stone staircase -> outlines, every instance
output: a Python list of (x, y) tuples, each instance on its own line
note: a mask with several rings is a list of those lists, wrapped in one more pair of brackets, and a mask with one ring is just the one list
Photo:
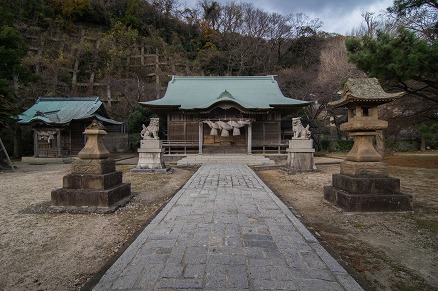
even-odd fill
[(190, 155), (178, 161), (177, 164), (178, 166), (191, 165), (209, 164), (214, 163), (212, 164), (221, 163), (234, 163), (252, 165), (275, 165), (275, 161), (272, 160), (262, 155), (235, 154), (217, 154), (213, 155), (203, 154), (201, 155)]

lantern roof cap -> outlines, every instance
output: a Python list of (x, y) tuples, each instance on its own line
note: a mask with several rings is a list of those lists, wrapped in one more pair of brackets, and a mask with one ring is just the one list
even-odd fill
[(381, 86), (376, 78), (349, 78), (345, 84), (342, 93), (342, 97), (338, 100), (330, 103), (327, 105), (334, 107), (343, 107), (353, 103), (368, 103), (376, 105), (383, 104), (388, 102), (393, 101), (405, 94), (404, 92), (390, 93), (385, 92)]

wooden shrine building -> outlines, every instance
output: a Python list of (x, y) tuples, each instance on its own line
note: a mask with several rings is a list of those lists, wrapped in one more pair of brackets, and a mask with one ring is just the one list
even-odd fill
[[(76, 155), (85, 146), (86, 138), (83, 133), (86, 127), (91, 123), (93, 119), (97, 119), (103, 123), (108, 133), (105, 144), (112, 142), (110, 137), (112, 133), (119, 134), (124, 131), (123, 123), (111, 119), (102, 103), (98, 97), (74, 97), (70, 98), (39, 98), (34, 105), (19, 115), (19, 125), (31, 125), (34, 137), (34, 157), (46, 158), (65, 157)], [(106, 147), (110, 149), (114, 148), (120, 145), (114, 145)]]
[(169, 83), (164, 98), (152, 101), (139, 103), (162, 118), (167, 117), (167, 140), (162, 142), (165, 147), (196, 147), (199, 153), (210, 153), (219, 152), (224, 153), (243, 152), (251, 153), (256, 150), (279, 149), (282, 144), (282, 129), (281, 125), (282, 117), (292, 114), (297, 114), (300, 109), (310, 104), (310, 102), (297, 100), (285, 97), (282, 93), (274, 76), (242, 76), (238, 77), (196, 76), (173, 76)]

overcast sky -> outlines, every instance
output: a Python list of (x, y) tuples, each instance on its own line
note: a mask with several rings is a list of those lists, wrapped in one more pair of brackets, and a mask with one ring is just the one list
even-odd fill
[[(235, 0), (235, 2), (243, 2), (252, 3), (257, 7), (269, 12), (276, 12), (284, 15), (291, 14), (303, 13), (312, 18), (319, 18), (323, 23), (322, 31), (338, 33), (344, 35), (350, 33), (352, 28), (358, 27), (362, 21), (361, 12), (374, 12), (378, 14), (383, 10), (392, 5), (393, 0), (262, 0), (244, 1)], [(187, 3), (188, 6), (192, 7), (196, 6), (196, 0), (180, 0), (181, 3)], [(222, 4), (225, 4), (233, 1), (227, 0), (214, 0)]]

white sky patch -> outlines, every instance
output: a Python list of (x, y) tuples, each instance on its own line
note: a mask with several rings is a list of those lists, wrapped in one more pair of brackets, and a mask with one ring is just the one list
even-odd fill
[(353, 10), (346, 11), (344, 10), (328, 8), (321, 12), (316, 13), (310, 12), (305, 13), (312, 18), (319, 18), (323, 23), (322, 30), (330, 33), (332, 32), (344, 35), (349, 35), (352, 31), (354, 29), (359, 27), (363, 21), (362, 14), (366, 12), (374, 13), (375, 16), (379, 15), (392, 5), (393, 1), (391, 0), (386, 0), (382, 1), (378, 1), (364, 5), (360, 5), (356, 6)]

